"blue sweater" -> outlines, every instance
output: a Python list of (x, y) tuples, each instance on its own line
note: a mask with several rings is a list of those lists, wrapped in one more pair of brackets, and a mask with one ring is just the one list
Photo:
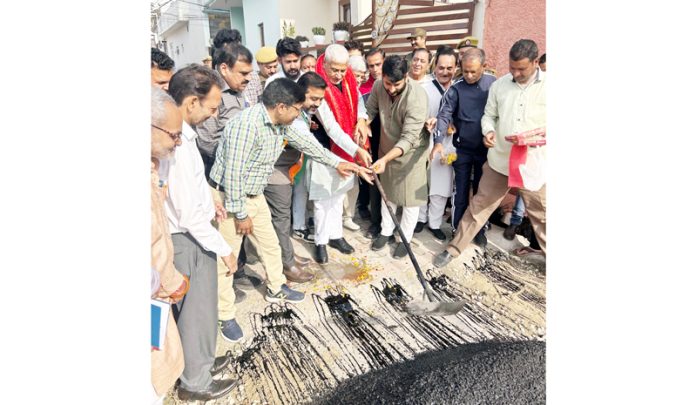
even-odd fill
[(486, 155), (487, 149), (483, 144), (483, 136), (481, 126), (481, 122), (488, 96), (489, 88), (496, 79), (493, 75), (483, 74), (476, 84), (468, 84), (463, 78), (450, 87), (443, 96), (437, 118), (437, 123), (434, 135), (434, 143), (441, 143), (445, 135), (450, 122), (453, 122), (456, 132), (454, 136), (453, 143), (458, 152), (466, 152)]

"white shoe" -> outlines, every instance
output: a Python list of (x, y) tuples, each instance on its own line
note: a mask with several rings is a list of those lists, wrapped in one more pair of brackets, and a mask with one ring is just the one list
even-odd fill
[(354, 231), (356, 231), (360, 229), (360, 226), (355, 223), (352, 219), (345, 219), (343, 222), (343, 226), (347, 229)]

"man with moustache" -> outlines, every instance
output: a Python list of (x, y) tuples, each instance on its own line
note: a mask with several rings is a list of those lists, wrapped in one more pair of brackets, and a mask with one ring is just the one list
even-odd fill
[[(487, 161), (483, 166), (479, 189), (464, 213), (453, 238), (446, 250), (434, 257), (433, 264), (437, 267), (444, 267), (455, 257), (459, 256), (497, 208), (510, 190), (509, 177), (512, 172), (520, 169), (509, 166), (513, 143), (505, 139), (506, 136), (539, 128), (546, 130), (546, 118), (545, 75), (538, 65), (538, 47), (534, 41), (522, 38), (512, 46), (509, 52), (509, 67), (510, 73), (495, 81), (490, 87), (481, 123), (482, 142), (488, 149)], [(543, 255), (546, 253), (546, 237), (545, 233), (546, 217), (546, 187), (544, 183), (535, 185), (535, 189), (517, 188), (523, 200)], [(544, 161), (546, 153), (545, 146), (527, 147), (527, 162), (533, 154), (536, 160)], [(463, 65), (464, 76), (473, 79), (472, 65)], [(447, 126), (438, 123), (438, 130), (442, 131)], [(479, 60), (473, 53), (472, 60)]]
[(277, 72), (279, 62), (278, 61), (278, 57), (274, 48), (270, 47), (261, 47), (257, 52), (255, 56), (257, 64), (259, 68), (257, 73), (260, 79), (261, 87), (265, 86), (266, 80)]
[[(449, 152), (454, 152), (451, 136), (445, 136), (443, 143), (444, 151), (433, 156), (430, 162), (429, 172), (429, 204), (422, 206), (419, 213), (419, 218), (414, 232), (419, 234), (425, 226), (427, 220), (429, 230), (437, 240), (445, 240), (446, 236), (440, 228), (447, 200), (452, 194), (453, 172), (452, 166), (443, 161)], [(443, 95), (450, 89), (457, 64), (457, 54), (450, 46), (440, 46), (436, 53), (434, 79), (423, 83), (423, 87), (428, 96), (428, 103), (429, 109), (428, 114), (429, 120), (436, 120)], [(429, 149), (433, 148), (433, 141), (431, 136)]]
[(279, 78), (287, 78), (296, 82), (302, 73), (300, 69), (300, 59), (302, 56), (301, 45), (296, 39), (287, 37), (278, 41), (276, 48), (276, 54), (277, 54), (281, 69), (266, 80), (265, 86), (268, 86), (270, 83)]
[[(455, 188), (451, 222), (454, 233), (469, 204), (470, 189), (477, 193), (482, 173), (482, 168), (487, 159), (488, 150), (483, 143), (483, 134), (481, 130), (481, 123), (490, 87), (497, 80), (493, 75), (484, 75), (485, 51), (474, 47), (468, 47), (461, 54), (460, 64), (463, 80), (458, 81), (443, 97), (442, 106), (437, 116), (437, 122), (433, 140), (435, 144), (431, 153), (432, 160), (444, 153), (445, 147), (444, 143), (447, 138), (447, 130), (451, 122), (454, 126), (456, 131), (452, 137), (452, 142), (456, 149), (457, 158), (453, 163)], [(485, 228), (482, 228), (473, 240), (480, 246), (486, 246)], [(473, 172), (473, 181), (470, 180)]]
[(427, 49), (426, 43), (427, 31), (422, 28), (414, 28), (406, 39), (408, 40), (413, 50), (420, 49)]
[(196, 132), (192, 129), (217, 112), (221, 97), (222, 81), (214, 71), (201, 65), (191, 65), (180, 70), (172, 77), (168, 91), (175, 101), (183, 119), (181, 140), (182, 144), (175, 152), (173, 159), (160, 163), (159, 177), (168, 180), (168, 194), (165, 209), (174, 248), (174, 263), (177, 270), (190, 279), (190, 287), (185, 299), (177, 303), (174, 310), (184, 352), (185, 364), (178, 392), (179, 399), (205, 401), (221, 397), (230, 392), (237, 383), (233, 380), (213, 380), (211, 370), (214, 366), (217, 334), (217, 279), (216, 254), (224, 262), (230, 276), (236, 269), (236, 261), (231, 248), (210, 222), (217, 216), (211, 193), (203, 174), (203, 162), (196, 145)]
[[(372, 166), (376, 174), (382, 174), (381, 179), (388, 203), (395, 213), (398, 205), (403, 207), (400, 225), (406, 239), (399, 244), (393, 254), (396, 259), (406, 257), (407, 252), (404, 242), (410, 242), (418, 218), (419, 208), (427, 202), (427, 186), (426, 167), (429, 132), (424, 126), (428, 112), (428, 97), (424, 89), (408, 77), (408, 66), (405, 58), (392, 54), (384, 62), (382, 79), (376, 82), (367, 103), (368, 116), (371, 120), (379, 114), (382, 124), (382, 132), (379, 147), (380, 158)], [(382, 209), (382, 221), (380, 235), (373, 241), (371, 249), (376, 251), (384, 248), (393, 234), (395, 226), (384, 203)]]
[(428, 81), (432, 80), (432, 76), (428, 74), (428, 68), (431, 58), (430, 52), (424, 48), (417, 48), (411, 54), (411, 63), (409, 73), (410, 78), (417, 83), (422, 84)]
[[(231, 29), (225, 28), (218, 31), (213, 41), (213, 47), (210, 54), (214, 57), (215, 50), (223, 48), (226, 45), (233, 44), (242, 45), (242, 37), (240, 32), (236, 29)], [(255, 105), (258, 101), (263, 90), (263, 87), (259, 75), (253, 70), (247, 79), (248, 81), (247, 85), (243, 92), (244, 100), (251, 106)], [(213, 60), (212, 69), (217, 68)]]
[(209, 178), (209, 173), (215, 158), (215, 152), (226, 122), (248, 106), (243, 97), (243, 93), (249, 82), (252, 69), (252, 56), (249, 50), (240, 44), (230, 43), (216, 49), (213, 53), (213, 65), (224, 81), (221, 102), (218, 108), (218, 114), (209, 118), (202, 123), (196, 126), (198, 148), (204, 161), (206, 178)]

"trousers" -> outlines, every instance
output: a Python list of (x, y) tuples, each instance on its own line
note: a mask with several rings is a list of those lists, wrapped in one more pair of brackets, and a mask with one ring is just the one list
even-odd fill
[[(447, 250), (452, 256), (458, 256), (468, 245), (481, 228), (485, 225), (489, 217), (499, 206), (501, 202), (510, 189), (508, 185), (508, 177), (491, 169), (486, 162), (482, 169), (482, 175), (478, 190), (464, 214), (459, 224), (452, 240), (448, 245)], [(546, 254), (546, 239), (545, 235), (546, 213), (546, 184), (539, 190), (534, 192), (519, 188), (518, 193), (522, 198), (526, 207), (528, 216), (542, 251)]]
[[(359, 192), (359, 188), (358, 184), (354, 184), (354, 186), (345, 193), (345, 198), (343, 201), (343, 220), (351, 220), (354, 218), (356, 205)], [(357, 175), (355, 180), (357, 183)]]
[(428, 222), (428, 226), (432, 229), (440, 229), (447, 201), (447, 197), (436, 195), (430, 195), (428, 204), (420, 207), (419, 209), (418, 222)]
[(305, 182), (304, 173), (302, 178), (296, 180), (292, 187), (292, 226), (294, 230), (303, 230), (307, 229), (306, 224), (306, 216), (308, 196), (308, 191)]
[(264, 195), (271, 213), (272, 223), (276, 233), (281, 249), (281, 259), (284, 267), (289, 268), (294, 265), (294, 249), (290, 238), (291, 232), (292, 190), (292, 186), (289, 184), (276, 185), (268, 184), (264, 190)]
[[(402, 207), (402, 216), (400, 221), (400, 225), (407, 242), (411, 241), (418, 218), (419, 206), (415, 206), (413, 207)], [(381, 235), (386, 236), (392, 236), (396, 225), (392, 220), (392, 219), (385, 204), (382, 204), (381, 211), (382, 218), (381, 229)], [(396, 213), (397, 205), (389, 201), (388, 203), (394, 213)]]
[[(246, 197), (246, 210), (253, 223), (253, 232), (247, 238), (256, 249), (258, 256), (266, 271), (267, 285), (273, 292), (277, 292), (286, 281), (284, 274), (278, 237), (272, 223), (270, 210), (264, 196), (259, 195), (252, 198)], [(223, 261), (218, 257), (217, 262), (218, 288), (218, 319), (223, 320), (235, 319), (236, 309), (234, 304), (235, 298), (233, 287), (233, 277), (225, 276), (228, 270)], [(242, 246), (243, 235), (237, 234), (233, 215), (228, 214), (228, 218), (218, 224), (218, 229), (223, 237), (232, 248), (234, 252), (238, 252)], [(223, 195), (221, 191), (212, 188), (214, 200), (222, 203)]]
[(342, 217), (341, 216), (344, 208), (343, 203), (346, 194), (339, 194), (323, 200), (314, 200), (314, 207), (315, 233), (315, 245), (326, 245), (330, 239), (339, 239), (343, 237)]
[(216, 253), (204, 250), (189, 233), (174, 233), (172, 237), (174, 252), (174, 264), (177, 270), (189, 278), (190, 284), (189, 290), (182, 300), (174, 305), (174, 313), (180, 335), (184, 356), (184, 369), (180, 378), (182, 387), (188, 390), (197, 391), (205, 389), (212, 383), (212, 376), (210, 372), (214, 362), (217, 336), (217, 307), (218, 301), (217, 288), (218, 281), (216, 269)]
[[(457, 158), (453, 163), (455, 188), (454, 189), (452, 207), (452, 225), (455, 230), (461, 219), (469, 204), (470, 188), (475, 195), (478, 190), (481, 177), (483, 164), (486, 162), (486, 155), (464, 152), (457, 149)], [(473, 171), (473, 182), (471, 179)]]

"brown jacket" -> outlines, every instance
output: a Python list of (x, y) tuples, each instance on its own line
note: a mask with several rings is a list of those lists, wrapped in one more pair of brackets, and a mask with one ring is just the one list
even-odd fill
[(422, 86), (408, 79), (404, 91), (393, 101), (384, 88), (380, 79), (376, 81), (368, 99), (366, 107), (370, 121), (379, 114), (381, 125), (379, 152), (380, 158), (390, 151), (395, 146), (401, 148), (404, 152), (402, 156), (393, 160), (387, 164), (385, 171), (380, 177), (388, 200), (399, 206), (412, 207), (426, 205), (428, 193), (426, 165), (430, 134), (424, 126), (428, 113), (428, 97)]
[[(173, 261), (173, 246), (164, 209), (165, 190), (159, 186), (159, 178), (153, 162), (151, 170), (151, 265), (160, 275), (160, 289), (157, 294), (157, 298), (167, 302), (168, 296), (177, 290), (184, 280), (182, 275), (175, 269)], [(158, 395), (164, 395), (175, 383), (183, 371), (184, 365), (183, 351), (176, 323), (170, 311), (168, 322), (165, 342), (162, 351), (151, 351), (151, 379), (154, 389)]]

